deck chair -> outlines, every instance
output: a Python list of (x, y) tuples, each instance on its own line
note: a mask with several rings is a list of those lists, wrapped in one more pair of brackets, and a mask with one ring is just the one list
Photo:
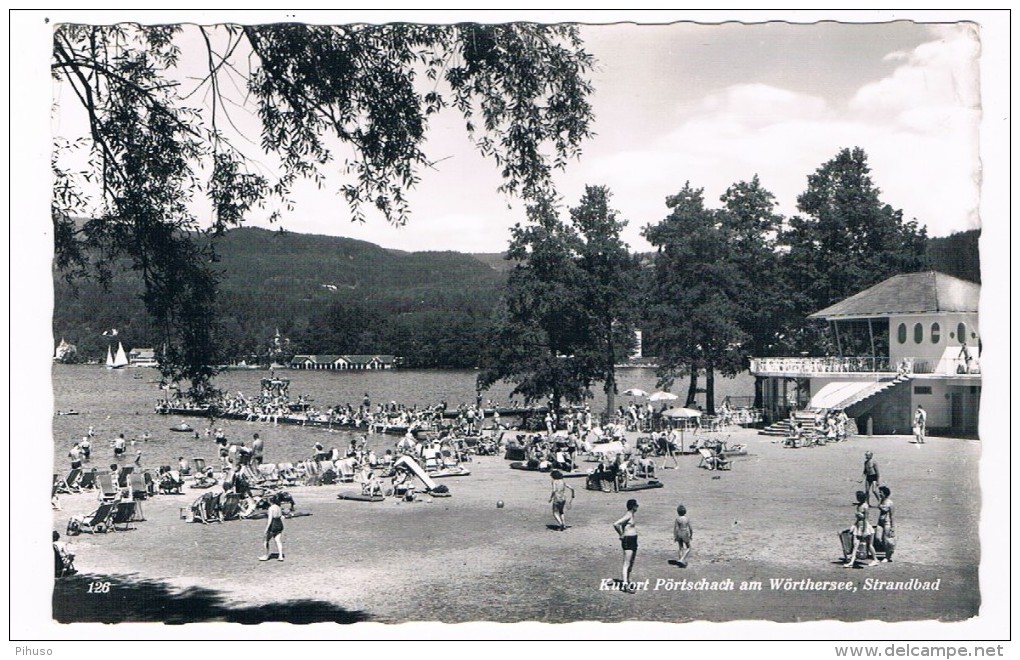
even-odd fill
[(61, 493), (79, 493), (78, 488), (75, 488), (74, 483), (80, 478), (82, 469), (72, 469), (66, 476), (62, 476), (58, 473), (53, 473), (53, 495), (58, 495)]
[(337, 481), (341, 483), (353, 483), (355, 480), (355, 472), (353, 462), (349, 459), (344, 459), (336, 462)]
[(148, 483), (143, 473), (132, 473), (128, 475), (128, 485), (132, 494), (132, 499), (136, 500), (143, 500), (147, 498), (149, 491)]
[(274, 483), (280, 480), (279, 478), (276, 464), (269, 464), (263, 463), (258, 466), (257, 471), (259, 476), (259, 480), (265, 483)]
[(199, 457), (193, 457), (191, 463), (191, 472), (194, 474), (201, 474), (205, 472), (206, 467), (206, 463), (204, 459)]
[(101, 499), (103, 502), (119, 500), (120, 494), (119, 490), (114, 481), (114, 475), (111, 473), (97, 474), (96, 479), (99, 486), (102, 492)]
[(62, 554), (54, 543), (53, 552), (54, 550), (54, 574), (55, 578), (59, 578), (73, 575), (77, 573), (73, 563), (74, 555), (69, 553), (67, 554)]
[(221, 498), (221, 506), (223, 521), (237, 520), (240, 516), (242, 496), (236, 493), (225, 493)]
[(178, 472), (173, 470), (169, 470), (160, 475), (158, 486), (160, 491), (165, 494), (170, 494), (172, 493), (181, 494), (185, 482), (183, 476)]
[(109, 530), (113, 513), (117, 505), (115, 501), (101, 503), (99, 507), (91, 513), (81, 517), (73, 517), (69, 520), (66, 532), (67, 535), (76, 535), (83, 532), (94, 533), (105, 533)]
[(656, 466), (653, 460), (648, 462), (649, 463), (643, 464), (639, 462), (634, 469), (634, 474), (635, 478), (648, 479), (653, 479), (657, 477), (656, 472)]
[(711, 449), (705, 448), (701, 448), (698, 450), (701, 457), (698, 467), (703, 467), (712, 470), (727, 470), (731, 469), (731, 460), (723, 456), (717, 456)]
[(94, 467), (91, 471), (83, 472), (82, 476), (78, 484), (79, 490), (90, 490), (97, 487), (96, 480), (97, 471)]
[(123, 488), (127, 487), (128, 483), (128, 476), (134, 472), (134, 465), (129, 465), (127, 466), (122, 466), (117, 477), (117, 483), (119, 487)]
[[(110, 526), (116, 531), (126, 531), (131, 529), (130, 522), (137, 520), (136, 516), (138, 513), (138, 503), (134, 501), (123, 501), (118, 503), (110, 520)], [(118, 529), (117, 525), (123, 525), (123, 528)]]

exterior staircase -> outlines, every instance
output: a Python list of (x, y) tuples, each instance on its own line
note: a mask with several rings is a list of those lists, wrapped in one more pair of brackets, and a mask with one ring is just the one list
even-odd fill
[[(790, 435), (792, 428), (791, 420), (788, 418), (776, 422), (760, 430), (758, 435), (773, 436), (779, 436), (786, 437)], [(795, 412), (794, 418), (796, 422), (800, 423), (805, 435), (809, 435), (813, 434), (815, 426), (815, 411), (811, 410), (803, 410)]]
[[(832, 409), (846, 409), (891, 389), (911, 379), (909, 374), (898, 374), (895, 378), (888, 381), (876, 382), (876, 386), (853, 395), (832, 406)], [(794, 412), (794, 422), (799, 422), (805, 435), (809, 436), (813, 434), (815, 426), (814, 420), (817, 411), (812, 408)], [(759, 431), (759, 435), (787, 437), (791, 432), (792, 421), (788, 418), (776, 422)], [(857, 432), (851, 433), (849, 428), (848, 435), (853, 435)]]
[(895, 387), (901, 383), (910, 381), (910, 374), (898, 374), (894, 379), (880, 383), (880, 387), (871, 389), (842, 401), (839, 405), (834, 407), (841, 409), (846, 409), (856, 404), (866, 400)]

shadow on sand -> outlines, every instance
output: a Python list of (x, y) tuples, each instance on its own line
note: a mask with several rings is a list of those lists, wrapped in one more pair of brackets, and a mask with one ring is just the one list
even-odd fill
[[(293, 600), (252, 606), (227, 606), (223, 596), (215, 590), (199, 587), (177, 590), (164, 582), (121, 575), (76, 575), (55, 580), (53, 596), (53, 618), (60, 623), (92, 622), (107, 623), (136, 622), (162, 622), (168, 624), (181, 624), (216, 621), (246, 624), (277, 622), (300, 624), (327, 622), (346, 624), (368, 621), (370, 616), (360, 611), (349, 611), (329, 602), (317, 600)], [(96, 592), (103, 589), (106, 582), (110, 589), (105, 592)]]

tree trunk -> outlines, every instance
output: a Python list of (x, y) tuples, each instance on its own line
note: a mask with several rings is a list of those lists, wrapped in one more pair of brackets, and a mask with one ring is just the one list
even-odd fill
[(696, 404), (696, 399), (698, 376), (698, 369), (692, 366), (690, 375), (690, 379), (685, 407), (694, 408)]
[(607, 400), (606, 411), (606, 417), (610, 418), (614, 415), (615, 403), (616, 386), (615, 375), (615, 357), (614, 344), (612, 338), (612, 326), (611, 322), (608, 328), (607, 365), (607, 370), (605, 384), (604, 388)]
[(708, 415), (715, 415), (714, 404), (714, 369), (710, 364), (706, 370), (706, 408), (705, 413)]

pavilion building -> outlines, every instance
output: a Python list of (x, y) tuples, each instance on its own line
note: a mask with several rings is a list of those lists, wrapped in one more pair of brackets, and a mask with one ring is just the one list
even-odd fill
[(926, 410), (929, 432), (951, 435), (977, 435), (982, 379), (980, 365), (981, 342), (978, 320), (979, 285), (934, 271), (896, 275), (808, 317), (829, 322), (837, 351), (837, 356), (752, 358), (750, 371), (756, 377), (767, 422), (782, 419), (794, 411), (843, 410), (856, 421), (859, 432), (882, 434), (911, 433), (914, 412), (919, 404)]

